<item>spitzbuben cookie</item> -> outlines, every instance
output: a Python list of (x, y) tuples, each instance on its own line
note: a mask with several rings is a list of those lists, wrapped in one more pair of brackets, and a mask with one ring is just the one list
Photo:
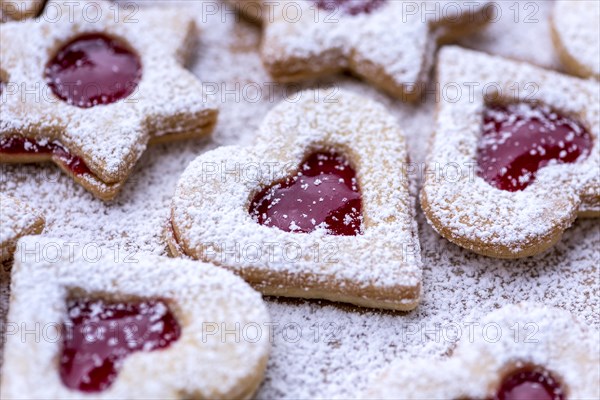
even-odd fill
[(217, 110), (205, 102), (202, 84), (181, 65), (190, 56), (196, 34), (194, 21), (176, 9), (141, 9), (133, 16), (117, 5), (102, 1), (84, 1), (80, 2), (54, 1), (46, 6), (43, 19), (3, 24), (0, 34), (2, 63), (0, 73), (2, 93), (0, 131), (0, 162), (21, 163), (52, 161), (85, 188), (103, 200), (112, 199), (122, 186), (149, 143), (208, 135), (216, 121)]
[(486, 25), (496, 13), (493, 2), (485, 1), (467, 3), (457, 2), (430, 1), (362, 0), (355, 1), (335, 0), (304, 0), (262, 1), (229, 0), (241, 13), (263, 24), (262, 58), (266, 68), (275, 79), (282, 82), (291, 82), (343, 71), (349, 71), (391, 95), (408, 101), (416, 100), (428, 81), (438, 44), (472, 33)]
[(81, 243), (38, 237), (20, 239), (12, 272), (11, 302), (5, 330), (6, 337), (0, 394), (3, 399), (78, 399), (82, 398), (115, 399), (149, 398), (176, 399), (250, 398), (260, 384), (265, 370), (270, 347), (269, 316), (260, 295), (239, 278), (223, 269), (201, 263), (142, 254), (123, 253), (92, 243)]
[(404, 135), (394, 118), (380, 104), (345, 91), (302, 91), (292, 100), (282, 102), (265, 117), (254, 147), (227, 146), (205, 153), (190, 164), (179, 180), (172, 204), (168, 240), (172, 253), (217, 264), (234, 271), (265, 294), (346, 302), (362, 306), (402, 310), (415, 309), (420, 298), (421, 262), (413, 202), (401, 164), (408, 159)]
[(448, 47), (441, 50), (438, 63), (439, 99), (435, 130), (427, 165), (427, 172), (421, 195), (421, 204), (429, 223), (445, 238), (465, 248), (490, 257), (511, 258), (531, 256), (542, 252), (555, 244), (577, 216), (593, 217), (600, 215), (600, 149), (598, 139), (600, 131), (600, 96), (597, 82), (578, 79), (529, 65), (455, 47)]

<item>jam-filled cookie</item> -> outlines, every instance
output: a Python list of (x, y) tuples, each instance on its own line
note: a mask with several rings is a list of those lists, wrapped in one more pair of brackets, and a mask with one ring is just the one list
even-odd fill
[(417, 99), (428, 80), (430, 71), (438, 44), (472, 33), (486, 24), (494, 15), (493, 3), (487, 1), (465, 4), (456, 2), (424, 1), (417, 2), (389, 0), (310, 0), (256, 1), (230, 0), (243, 14), (263, 23), (262, 59), (269, 73), (278, 81), (289, 82), (344, 71), (349, 71), (391, 95), (408, 101)]
[(585, 78), (590, 77), (600, 79), (600, 26), (600, 2), (596, 1), (570, 0), (559, 0), (555, 3), (551, 20), (552, 38), (561, 60), (568, 72)]
[(23, 398), (63, 399), (90, 398), (108, 399), (151, 398), (207, 399), (216, 398), (250, 398), (261, 382), (266, 366), (270, 346), (268, 330), (269, 316), (260, 295), (239, 278), (223, 269), (194, 262), (142, 254), (123, 253), (94, 244), (27, 236), (18, 242), (12, 274), (12, 284), (0, 391), (2, 399)]
[(420, 250), (409, 183), (400, 165), (408, 159), (404, 135), (394, 118), (380, 104), (345, 91), (301, 91), (294, 100), (282, 102), (265, 117), (254, 147), (227, 146), (205, 153), (190, 164), (179, 180), (172, 204), (168, 240), (172, 253), (210, 262), (231, 269), (265, 294), (339, 301), (363, 306), (404, 310), (416, 308), (420, 296), (421, 272)]
[(38, 234), (43, 230), (45, 223), (44, 218), (21, 201), (5, 194), (0, 194), (0, 262), (4, 261), (11, 258), (18, 239), (24, 236)]
[(414, 360), (403, 360), (394, 364), (375, 379), (365, 398), (419, 399), (559, 400), (600, 398), (600, 350), (597, 339), (599, 333), (563, 310), (528, 304), (506, 306), (489, 314), (480, 322), (466, 324), (459, 341), (450, 357), (443, 360), (420, 359)]
[[(208, 135), (216, 121), (217, 111), (204, 100), (202, 84), (181, 65), (191, 54), (196, 36), (194, 21), (175, 9), (141, 9), (133, 16), (116, 5), (103, 1), (61, 2), (47, 4), (44, 19), (5, 23), (0, 31), (1, 49), (0, 79), (1, 83), (0, 162), (15, 163), (53, 161), (77, 182), (102, 200), (112, 199), (122, 186), (149, 143)], [(28, 38), (18, 41), (11, 38)]]
[(578, 79), (522, 63), (454, 47), (448, 47), (440, 51), (438, 69), (440, 99), (425, 180), (421, 195), (421, 204), (429, 223), (445, 238), (463, 247), (487, 256), (503, 258), (525, 257), (540, 253), (554, 245), (578, 215), (592, 217), (600, 215), (600, 150), (598, 140), (600, 129), (600, 96), (597, 82)]
[(27, 18), (35, 17), (41, 12), (47, 0), (0, 0), (0, 22), (21, 20)]

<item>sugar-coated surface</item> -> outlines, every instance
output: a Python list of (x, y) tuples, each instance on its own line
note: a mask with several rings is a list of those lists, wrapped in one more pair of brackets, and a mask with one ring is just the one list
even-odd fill
[[(424, 270), (422, 302), (413, 313), (399, 314), (367, 310), (314, 301), (269, 300), (270, 317), (278, 324), (266, 378), (258, 394), (258, 398), (350, 397), (365, 389), (373, 373), (400, 357), (444, 356), (452, 344), (442, 336), (452, 328), (446, 324), (474, 321), (501, 305), (527, 300), (556, 306), (572, 312), (594, 327), (600, 326), (600, 289), (597, 266), (600, 255), (600, 229), (597, 220), (578, 220), (557, 246), (544, 255), (517, 261), (502, 261), (475, 255), (442, 239), (428, 226), (420, 210), (418, 215)], [(161, 235), (177, 180), (185, 168), (198, 154), (222, 144), (251, 144), (264, 115), (285, 95), (291, 96), (298, 86), (285, 87), (271, 83), (260, 62), (258, 51), (261, 30), (248, 23), (235, 21), (235, 16), (217, 11), (216, 15), (202, 16), (213, 5), (190, 1), (167, 3), (179, 5), (186, 14), (195, 15), (202, 32), (200, 49), (192, 71), (211, 88), (209, 97), (220, 103), (221, 114), (211, 143), (193, 142), (157, 146), (148, 150), (138, 164), (123, 191), (112, 204), (105, 204), (95, 199), (53, 167), (1, 166), (0, 189), (26, 200), (45, 214), (47, 222), (45, 233), (81, 242), (93, 242), (126, 252), (133, 250), (163, 254), (165, 250)], [(536, 23), (524, 19), (535, 9), (525, 9), (525, 3), (504, 2), (502, 19), (468, 42), (470, 47), (494, 53), (523, 58), (543, 65), (556, 66), (547, 23), (550, 2), (537, 2)], [(393, 101), (367, 86), (345, 76), (319, 84), (334, 83), (382, 102), (396, 115), (407, 137), (412, 162), (424, 162), (435, 110), (434, 96), (413, 106)], [(6, 293), (7, 282), (3, 274), (0, 293)], [(511, 6), (521, 12), (517, 24)], [(6, 302), (0, 300), (2, 309), (6, 310)]]

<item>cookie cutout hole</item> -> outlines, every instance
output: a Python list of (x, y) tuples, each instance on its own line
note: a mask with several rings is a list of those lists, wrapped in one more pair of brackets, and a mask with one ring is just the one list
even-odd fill
[(339, 12), (343, 15), (347, 15), (354, 16), (362, 14), (369, 14), (386, 4), (388, 0), (311, 0), (319, 9), (330, 12), (332, 17)]
[(511, 372), (504, 376), (496, 395), (495, 400), (565, 400), (565, 392), (560, 382), (548, 371), (542, 367), (532, 366), (525, 366)]
[(313, 152), (302, 162), (296, 174), (261, 191), (252, 200), (249, 213), (258, 224), (277, 228), (287, 232), (308, 233), (324, 228), (328, 234), (342, 236), (354, 236), (362, 233), (362, 198), (355, 171), (349, 160), (334, 152)]
[(181, 336), (181, 327), (166, 302), (159, 299), (131, 299), (124, 301), (116, 301), (100, 298), (73, 296), (67, 300), (67, 315), (63, 324), (62, 349), (59, 368), (61, 380), (66, 387), (84, 392), (99, 392), (107, 389), (114, 383), (124, 360), (128, 355), (137, 351), (152, 351), (166, 348)]
[(47, 64), (44, 73), (44, 78), (55, 96), (69, 104), (82, 108), (87, 108), (114, 103), (131, 95), (135, 90), (142, 76), (142, 65), (139, 57), (124, 40), (99, 33), (88, 33), (76, 37), (59, 48), (56, 53)]
[(36, 139), (21, 137), (5, 137), (0, 139), (0, 154), (4, 154), (9, 157), (13, 157), (25, 162), (34, 162), (42, 160), (50, 160), (53, 156), (58, 158), (65, 168), (73, 174), (79, 176), (92, 173), (82, 158), (69, 152), (60, 142), (46, 139)]
[(495, 102), (487, 105), (483, 113), (482, 132), (478, 145), (477, 160), (477, 174), (491, 185), (501, 190), (512, 192), (523, 190), (535, 181), (538, 170), (546, 166), (560, 164), (574, 163), (585, 159), (591, 152), (593, 145), (592, 137), (584, 125), (570, 116), (564, 115), (544, 105), (525, 103), (512, 103), (504, 104)]

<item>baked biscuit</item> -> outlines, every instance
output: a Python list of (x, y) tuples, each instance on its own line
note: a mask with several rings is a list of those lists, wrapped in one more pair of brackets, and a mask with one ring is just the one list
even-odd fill
[(600, 102), (597, 82), (581, 80), (526, 64), (455, 47), (446, 47), (439, 54), (438, 74), (440, 93), (434, 135), (427, 164), (427, 172), (421, 195), (421, 205), (429, 222), (438, 233), (460, 246), (484, 255), (501, 258), (513, 258), (531, 256), (542, 252), (555, 244), (577, 216), (593, 217), (600, 215), (600, 150), (598, 142), (600, 111)]
[(89, 397), (105, 399), (150, 398), (206, 399), (211, 398), (250, 398), (261, 382), (266, 366), (270, 346), (268, 330), (269, 316), (260, 295), (239, 278), (222, 269), (195, 262), (143, 254), (125, 254), (91, 243), (78, 243), (38, 237), (27, 237), (19, 241), (12, 273), (11, 301), (7, 320), (1, 393), (3, 399), (22, 398), (67, 399)]
[[(0, 132), (0, 162), (21, 163), (52, 161), (98, 198), (109, 200), (115, 197), (149, 143), (202, 136), (211, 133), (218, 111), (204, 100), (202, 84), (181, 65), (192, 53), (196, 32), (194, 21), (175, 9), (140, 9), (136, 14), (104, 1), (66, 2), (50, 2), (44, 11), (49, 15), (39, 20), (4, 24), (0, 33), (2, 63), (1, 67), (2, 92)], [(23, 41), (9, 40), (15, 37), (29, 38)]]
[(172, 203), (167, 238), (172, 253), (217, 264), (234, 271), (264, 294), (294, 297), (328, 299), (362, 306), (402, 310), (415, 309), (420, 297), (421, 261), (414, 206), (402, 165), (408, 158), (404, 136), (396, 121), (380, 104), (345, 91), (302, 91), (292, 100), (282, 102), (265, 117), (254, 147), (226, 146), (203, 154), (190, 164), (179, 180)]
[(488, 23), (495, 13), (494, 3), (486, 1), (466, 4), (454, 2), (422, 1), (362, 0), (358, 1), (330, 0), (237, 1), (230, 0), (244, 15), (263, 23), (262, 59), (266, 68), (275, 79), (282, 82), (291, 82), (343, 71), (349, 71), (389, 94), (404, 100), (415, 101), (427, 83), (438, 45), (475, 32)]

